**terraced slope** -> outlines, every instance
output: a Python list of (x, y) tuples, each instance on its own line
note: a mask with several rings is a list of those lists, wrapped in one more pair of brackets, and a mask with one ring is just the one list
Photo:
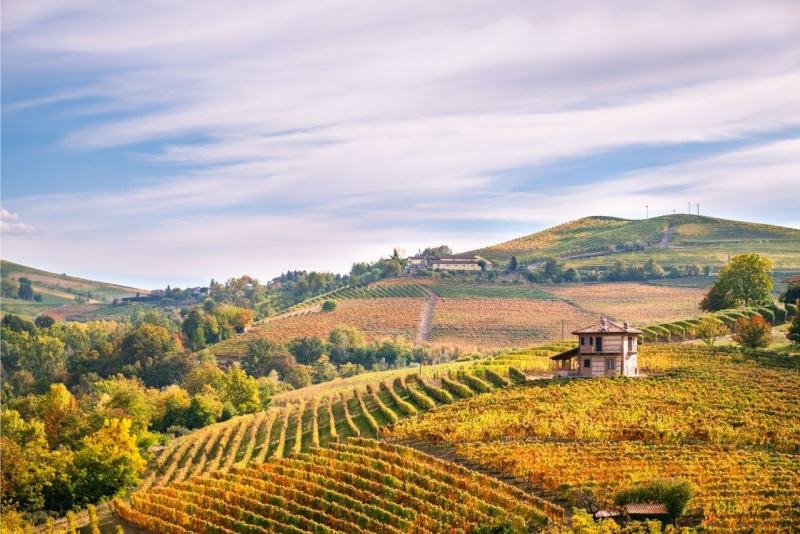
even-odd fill
[[(691, 247), (694, 253), (701, 252), (696, 247), (736, 251), (742, 243), (766, 245), (764, 252), (768, 255), (770, 251), (779, 254), (790, 252), (800, 255), (800, 230), (776, 226), (685, 214), (663, 216), (642, 220), (630, 220), (607, 217), (588, 217), (567, 223), (524, 237), (474, 251), (478, 254), (492, 261), (506, 262), (515, 254), (521, 262), (528, 263), (550, 256), (567, 258), (586, 255), (614, 254), (647, 249), (662, 249), (666, 245), (671, 249)], [(687, 256), (683, 255), (675, 263), (685, 262)], [(669, 230), (670, 234), (666, 244), (664, 240)]]
[(563, 509), (489, 478), (406, 448), (357, 439), (327, 448), (315, 448), (310, 453), (294, 454), (288, 458), (276, 458), (253, 468), (235, 468), (228, 471), (212, 471), (192, 479), (134, 494), (128, 504), (118, 499), (114, 502), (115, 512), (124, 520), (152, 532), (171, 533), (269, 532), (306, 533), (369, 533), (393, 534), (405, 532), (434, 533), (467, 533), (476, 526), (509, 521), (522, 532), (538, 531), (554, 519), (563, 518)]

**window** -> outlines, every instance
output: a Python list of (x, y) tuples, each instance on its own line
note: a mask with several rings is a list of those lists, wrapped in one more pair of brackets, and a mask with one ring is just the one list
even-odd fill
[(599, 351), (597, 352), (602, 351), (602, 344), (603, 338), (601, 337), (597, 337), (596, 340), (596, 350)]
[(629, 337), (628, 340), (628, 351), (631, 352), (633, 351), (633, 342), (634, 338), (633, 337)]
[(584, 359), (584, 368), (590, 368), (591, 366), (591, 359)]
[(581, 337), (580, 339), (580, 343), (581, 345), (585, 345), (586, 343), (586, 339), (585, 337)]
[(588, 340), (589, 345), (593, 345), (594, 341), (594, 338), (593, 337), (589, 337)]
[(614, 370), (615, 368), (615, 360), (613, 359), (607, 359), (606, 362), (606, 370)]

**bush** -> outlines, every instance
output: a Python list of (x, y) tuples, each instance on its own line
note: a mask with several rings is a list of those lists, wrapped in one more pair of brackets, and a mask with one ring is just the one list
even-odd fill
[(694, 331), (695, 336), (709, 345), (713, 345), (718, 339), (728, 334), (729, 332), (728, 328), (720, 319), (710, 315), (709, 316), (703, 317), (695, 328)]
[(772, 340), (771, 325), (758, 315), (748, 318), (740, 318), (736, 324), (736, 333), (733, 337), (733, 340), (748, 348), (760, 348), (767, 347)]
[[(787, 330), (787, 338), (792, 342), (796, 344), (800, 344), (800, 314), (796, 313), (797, 307), (800, 306), (800, 301), (799, 299), (795, 305), (795, 313), (793, 314), (793, 318)], [(791, 304), (787, 303), (787, 307)]]
[(656, 480), (645, 485), (641, 485), (622, 490), (615, 495), (614, 501), (617, 506), (622, 507), (631, 503), (656, 503), (665, 505), (670, 520), (674, 523), (677, 518), (683, 514), (693, 495), (693, 487), (686, 481)]
[(776, 324), (775, 321), (775, 313), (767, 307), (757, 308), (756, 311), (764, 320), (772, 325)]
[(322, 305), (322, 310), (326, 312), (330, 312), (335, 311), (338, 305), (337, 301), (333, 300), (325, 300)]

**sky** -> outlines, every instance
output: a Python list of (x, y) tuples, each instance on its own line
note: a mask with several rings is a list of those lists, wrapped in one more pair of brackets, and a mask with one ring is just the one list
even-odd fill
[(800, 4), (796, 0), (703, 2), (441, 0), (390, 2), (349, 1), (65, 0), (2, 0), (2, 258), (77, 276), (148, 288), (195, 285), (246, 274), (265, 280), (294, 269), (348, 271), (354, 261), (373, 261), (399, 247), (411, 253), (428, 246), (447, 244), (459, 252), (497, 243), (592, 214), (636, 219), (685, 211), (699, 203), (701, 214), (800, 228)]

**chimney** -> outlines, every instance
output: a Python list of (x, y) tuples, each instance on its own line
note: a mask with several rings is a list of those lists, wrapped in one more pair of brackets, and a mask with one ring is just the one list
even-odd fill
[(628, 330), (630, 325), (628, 320), (626, 320), (622, 323), (624, 324), (624, 329), (627, 330)]

